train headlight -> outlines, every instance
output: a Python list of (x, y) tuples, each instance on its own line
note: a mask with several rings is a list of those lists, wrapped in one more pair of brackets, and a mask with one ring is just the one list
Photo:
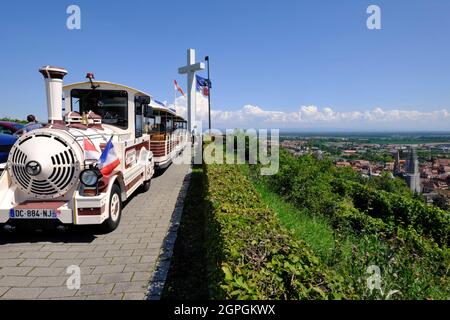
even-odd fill
[(83, 171), (82, 171), (80, 175), (80, 179), (81, 183), (87, 187), (95, 187), (97, 186), (99, 181), (102, 177), (102, 175), (99, 170), (93, 169), (88, 169)]

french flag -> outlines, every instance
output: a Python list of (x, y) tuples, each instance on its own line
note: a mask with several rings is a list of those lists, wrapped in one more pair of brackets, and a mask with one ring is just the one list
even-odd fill
[(100, 158), (101, 154), (92, 142), (92, 141), (86, 138), (84, 138), (84, 152), (85, 160), (97, 160)]
[(179, 85), (176, 80), (172, 81), (174, 82), (174, 89), (184, 96), (185, 96), (185, 94), (181, 87)]
[(120, 160), (117, 155), (115, 151), (114, 146), (112, 142), (112, 137), (111, 137), (101, 155), (100, 159), (101, 169), (101, 173), (106, 176), (110, 175), (115, 168), (120, 164)]

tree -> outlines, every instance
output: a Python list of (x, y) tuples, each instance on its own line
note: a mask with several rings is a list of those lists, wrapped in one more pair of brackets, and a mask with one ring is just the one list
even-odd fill
[(16, 119), (5, 117), (4, 118), (0, 118), (0, 121), (11, 122), (23, 123), (27, 123), (26, 121), (22, 120)]

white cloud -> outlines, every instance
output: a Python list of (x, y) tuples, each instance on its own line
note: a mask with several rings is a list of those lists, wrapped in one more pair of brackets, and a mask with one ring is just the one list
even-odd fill
[[(336, 111), (329, 107), (321, 109), (314, 105), (306, 106), (300, 106), (297, 111), (292, 112), (274, 111), (267, 110), (255, 105), (245, 105), (240, 110), (232, 111), (213, 109), (211, 114), (213, 127), (218, 128), (272, 128), (307, 129), (334, 129), (357, 130), (450, 130), (450, 109), (444, 109), (428, 111), (389, 109), (391, 110), (376, 107), (371, 110), (359, 110), (342, 112)], [(207, 100), (198, 93), (197, 98), (197, 119), (203, 121), (203, 126), (206, 127), (208, 119)], [(186, 97), (178, 97), (175, 106), (178, 112), (186, 116)]]

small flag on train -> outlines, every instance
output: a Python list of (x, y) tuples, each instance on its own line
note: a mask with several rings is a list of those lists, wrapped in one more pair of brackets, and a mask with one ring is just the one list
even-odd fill
[(202, 94), (203, 96), (208, 97), (209, 93), (209, 89), (211, 88), (211, 84), (209, 80), (197, 75), (196, 76), (196, 90)]
[(120, 165), (120, 160), (117, 155), (115, 151), (114, 146), (112, 142), (112, 137), (111, 137), (106, 146), (100, 158), (101, 172), (103, 175), (107, 176), (111, 174), (116, 167)]
[(179, 86), (176, 80), (174, 80), (174, 89), (184, 96), (185, 96), (185, 94), (181, 87)]
[(85, 160), (97, 160), (100, 158), (101, 154), (89, 138), (84, 138), (84, 154)]

